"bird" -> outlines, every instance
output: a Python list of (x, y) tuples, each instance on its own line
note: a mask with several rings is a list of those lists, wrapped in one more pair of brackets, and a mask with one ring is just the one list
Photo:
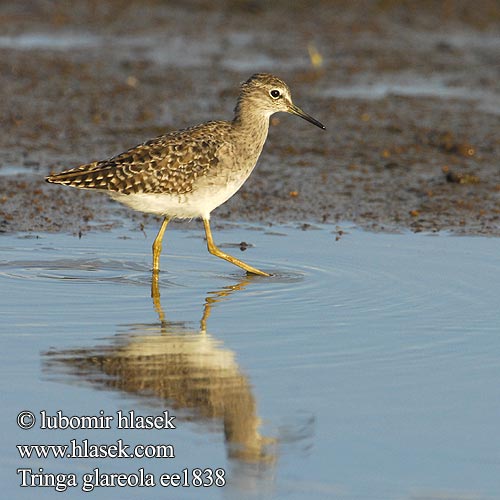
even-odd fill
[(210, 226), (210, 213), (235, 194), (251, 174), (256, 165), (268, 135), (270, 116), (279, 111), (296, 115), (324, 130), (325, 126), (293, 103), (289, 86), (281, 79), (269, 73), (257, 73), (241, 83), (232, 121), (208, 121), (192, 127), (166, 133), (142, 143), (106, 160), (96, 161), (47, 176), (45, 180), (50, 183), (105, 192), (118, 202), (138, 211), (154, 214), (163, 218), (161, 225), (152, 247), (152, 273), (159, 273), (163, 238), (168, 224), (172, 219), (186, 219), (201, 218), (204, 226), (208, 251), (212, 254), (240, 267), (248, 273), (263, 276), (270, 275), (220, 250), (214, 242)]

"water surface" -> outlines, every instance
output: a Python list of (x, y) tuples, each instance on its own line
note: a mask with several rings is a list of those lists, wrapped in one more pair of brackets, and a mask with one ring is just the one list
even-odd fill
[[(96, 495), (100, 498), (157, 498), (162, 495), (178, 498), (313, 498), (366, 499), (499, 498), (500, 332), (498, 239), (404, 234), (370, 234), (343, 226), (345, 233), (337, 242), (335, 227), (304, 231), (290, 227), (240, 227), (214, 233), (222, 248), (274, 275), (270, 278), (248, 277), (235, 267), (208, 254), (198, 231), (172, 230), (167, 234), (158, 286), (151, 298), (150, 245), (153, 235), (124, 230), (89, 234), (80, 239), (67, 235), (2, 235), (0, 241), (1, 330), (3, 343), (1, 356), (4, 445), (1, 457), (4, 492), (10, 498)], [(82, 475), (98, 467), (103, 472), (136, 472), (141, 468), (158, 478), (162, 473), (211, 467), (225, 469), (227, 484), (224, 488), (101, 488), (86, 494), (78, 487), (57, 494), (52, 488), (20, 488), (19, 467)], [(165, 409), (175, 416), (176, 429), (148, 430), (107, 429), (21, 430), (15, 424), (20, 410), (70, 415), (111, 415), (132, 410), (139, 415), (161, 415)], [(16, 444), (64, 444), (73, 439), (94, 443), (171, 444), (176, 458), (124, 459), (20, 459)], [(241, 240), (252, 244), (244, 253), (239, 250)]]

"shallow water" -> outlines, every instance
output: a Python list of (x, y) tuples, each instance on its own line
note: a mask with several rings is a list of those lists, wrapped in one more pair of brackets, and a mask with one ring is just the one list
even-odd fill
[(324, 91), (322, 95), (346, 99), (356, 98), (376, 100), (392, 96), (431, 97), (443, 99), (455, 99), (467, 101), (474, 101), (480, 110), (495, 114), (500, 114), (499, 99), (495, 92), (484, 89), (472, 89), (448, 84), (447, 80), (453, 80), (449, 75), (444, 74), (431, 77), (408, 72), (408, 73), (401, 72), (381, 77), (367, 74), (359, 77), (358, 81), (354, 82), (347, 86), (338, 86)]
[[(289, 227), (242, 227), (214, 232), (215, 239), (229, 252), (274, 275), (270, 278), (247, 277), (238, 269), (207, 254), (199, 231), (170, 230), (164, 250), (159, 286), (151, 299), (150, 246), (153, 235), (123, 230), (85, 235), (82, 239), (62, 234), (0, 236), (0, 259), (3, 407), (2, 487), (8, 498), (81, 496), (82, 476), (98, 466), (101, 472), (137, 472), (141, 467), (157, 479), (163, 474), (208, 467), (226, 469), (224, 488), (143, 487), (101, 488), (91, 493), (101, 498), (155, 498), (167, 494), (179, 498), (335, 498), (344, 499), (459, 498), (500, 498), (499, 452), (500, 376), (499, 240), (491, 238), (366, 233), (344, 226), (345, 233), (337, 242), (334, 227), (305, 231)], [(172, 444), (176, 458), (20, 459), (17, 444), (66, 444), (72, 439), (93, 443)], [(110, 429), (42, 430), (38, 426), (42, 409), (50, 415), (115, 415)], [(20, 488), (19, 468), (76, 474), (80, 485), (62, 494), (51, 488)], [(132, 430), (115, 428), (116, 412), (157, 415), (168, 409), (175, 418), (176, 429)], [(30, 431), (17, 428), (16, 417), (21, 410), (32, 410), (38, 421)], [(241, 240), (254, 245), (244, 252), (238, 250)]]

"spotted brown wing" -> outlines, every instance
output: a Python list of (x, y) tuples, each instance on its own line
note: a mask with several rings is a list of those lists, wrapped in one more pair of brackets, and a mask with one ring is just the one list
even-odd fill
[[(225, 122), (209, 122), (199, 126), (163, 135), (139, 145), (107, 160), (90, 163), (46, 177), (48, 182), (62, 184), (84, 189), (108, 190), (125, 194), (140, 193), (158, 193), (181, 194), (190, 192), (196, 179), (201, 175), (206, 175), (207, 170), (216, 168), (219, 162), (218, 152), (229, 134), (230, 124)], [(216, 128), (217, 134), (213, 135), (211, 130)]]

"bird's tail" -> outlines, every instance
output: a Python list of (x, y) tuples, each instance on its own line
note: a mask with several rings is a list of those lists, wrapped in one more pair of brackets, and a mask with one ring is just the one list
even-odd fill
[(66, 185), (79, 188), (88, 189), (102, 188), (105, 186), (101, 186), (104, 177), (100, 169), (99, 161), (66, 170), (62, 172), (49, 175), (45, 178), (46, 182)]

